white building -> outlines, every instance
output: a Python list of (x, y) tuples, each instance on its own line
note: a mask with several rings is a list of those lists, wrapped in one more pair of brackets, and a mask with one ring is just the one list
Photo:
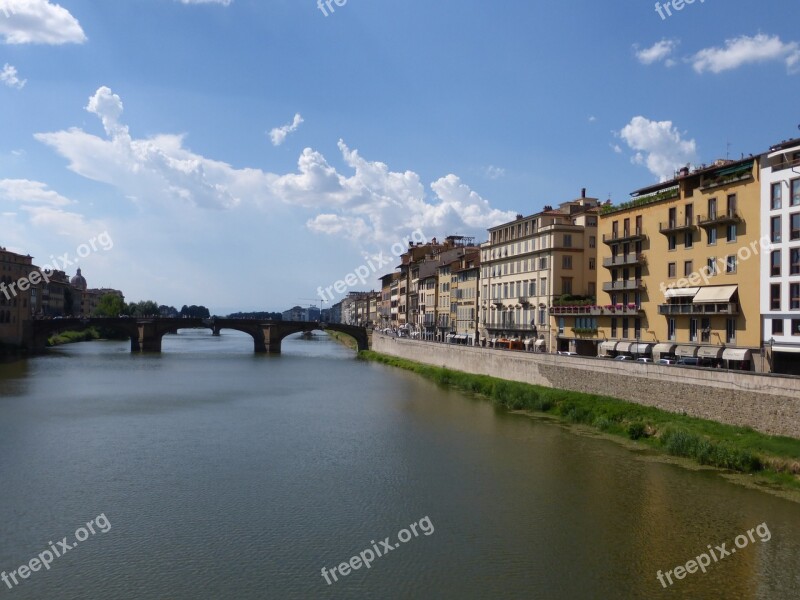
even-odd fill
[(760, 299), (764, 348), (775, 372), (800, 375), (800, 137), (772, 146), (762, 161), (761, 181), (762, 185), (761, 220), (762, 240), (770, 239), (771, 246), (764, 248), (760, 255), (762, 279)]

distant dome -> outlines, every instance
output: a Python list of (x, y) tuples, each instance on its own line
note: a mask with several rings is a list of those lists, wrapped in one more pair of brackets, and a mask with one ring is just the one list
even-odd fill
[(77, 273), (71, 280), (71, 286), (79, 290), (83, 291), (87, 289), (87, 283), (84, 277), (82, 276), (80, 268), (78, 268)]

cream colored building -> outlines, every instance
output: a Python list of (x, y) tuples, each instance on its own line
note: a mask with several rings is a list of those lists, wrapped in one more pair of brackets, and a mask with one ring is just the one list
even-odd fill
[(563, 203), (556, 209), (547, 206), (542, 212), (526, 217), (519, 215), (515, 221), (489, 229), (490, 240), (481, 246), (480, 321), (479, 335), (491, 345), (498, 345), (498, 339), (524, 343), (528, 348), (540, 351), (571, 350), (590, 355), (596, 354), (596, 342), (594, 338), (585, 339), (573, 332), (576, 317), (567, 313), (549, 315), (554, 305), (572, 298), (591, 299), (596, 295), (598, 199), (586, 197), (584, 189), (581, 198)]
[(759, 301), (760, 273), (760, 171), (757, 157), (737, 161), (723, 161), (692, 171), (683, 168), (675, 179), (638, 190), (631, 201), (618, 206), (603, 206), (600, 220), (601, 248), (599, 257), (602, 266), (598, 304), (590, 310), (598, 319), (602, 338), (601, 355), (639, 357), (696, 359), (700, 364), (750, 369), (757, 368), (761, 336)]

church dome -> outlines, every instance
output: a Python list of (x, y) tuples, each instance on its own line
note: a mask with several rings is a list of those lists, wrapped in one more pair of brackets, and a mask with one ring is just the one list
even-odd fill
[(71, 285), (76, 289), (83, 291), (87, 289), (87, 283), (84, 277), (82, 276), (80, 268), (78, 268), (77, 273), (71, 280)]

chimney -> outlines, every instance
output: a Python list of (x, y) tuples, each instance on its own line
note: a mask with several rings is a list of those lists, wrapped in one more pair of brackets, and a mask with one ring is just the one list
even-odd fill
[(581, 198), (586, 198), (586, 193), (587, 191), (585, 187), (581, 189)]

